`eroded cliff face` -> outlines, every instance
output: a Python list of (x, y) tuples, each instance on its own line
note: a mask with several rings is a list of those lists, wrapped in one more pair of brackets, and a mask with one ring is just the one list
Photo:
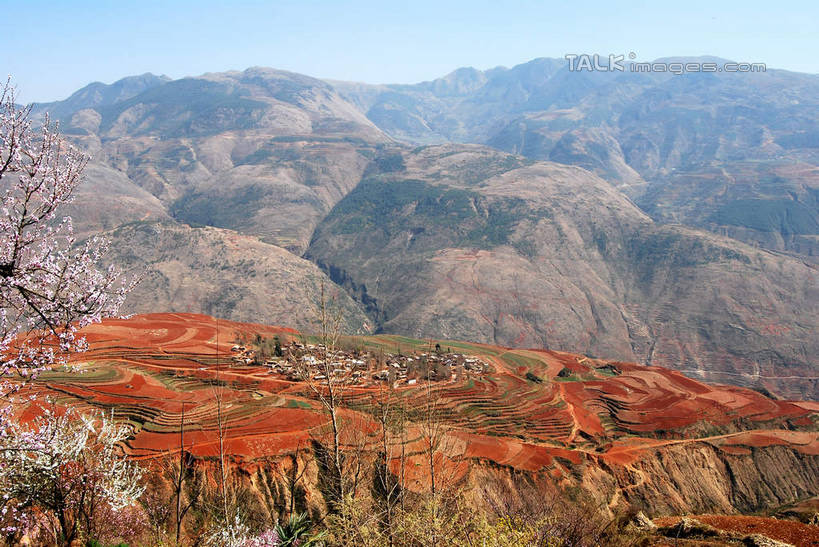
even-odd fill
[(774, 508), (787, 503), (817, 495), (819, 491), (819, 454), (807, 454), (788, 446), (749, 447), (745, 453), (730, 454), (707, 442), (660, 448), (629, 465), (609, 464), (598, 458), (591, 460), (580, 484), (589, 495), (613, 511), (627, 502), (652, 517), (670, 515), (698, 513), (750, 513)]
[(810, 447), (774, 443), (762, 446), (719, 445), (719, 441), (690, 441), (650, 449), (628, 462), (611, 461), (607, 456), (585, 453), (579, 463), (559, 458), (548, 468), (535, 472), (518, 470), (510, 466), (500, 466), (491, 461), (473, 462), (466, 485), (479, 504), (488, 484), (503, 485), (508, 490), (515, 477), (524, 477), (526, 483), (546, 493), (554, 486), (571, 493), (572, 498), (591, 500), (591, 505), (609, 519), (639, 509), (652, 518), (674, 515), (714, 513), (719, 514), (735, 514), (766, 513), (786, 505), (819, 496), (819, 453)]
[[(631, 509), (640, 510), (652, 518), (675, 515), (711, 513), (720, 514), (743, 514), (765, 512), (790, 503), (819, 495), (819, 454), (807, 454), (792, 447), (780, 445), (750, 448), (744, 453), (729, 453), (710, 443), (693, 443), (666, 447), (652, 451), (633, 463), (611, 463), (595, 455), (586, 455), (578, 465), (565, 460), (536, 472), (520, 470), (491, 461), (469, 461), (469, 472), (451, 486), (462, 491), (475, 507), (490, 510), (499, 504), (532, 503), (543, 504), (532, 511), (555, 506), (557, 498), (562, 503), (577, 503), (577, 511), (591, 509), (602, 514), (602, 518), (613, 518)], [(301, 479), (293, 489), (286, 478), (292, 475), (294, 459), (290, 457), (238, 466), (235, 474), (236, 480), (254, 494), (260, 508), (274, 518), (284, 516), (290, 504), (291, 491), (297, 495), (294, 504), (297, 510), (308, 511), (317, 516), (326, 512), (327, 505), (322, 493), (322, 478), (314, 458), (304, 451), (297, 462)], [(369, 496), (373, 477), (362, 474), (360, 495)], [(423, 495), (427, 490), (421, 486), (409, 491), (408, 496)], [(375, 464), (373, 457), (366, 457), (368, 464)]]

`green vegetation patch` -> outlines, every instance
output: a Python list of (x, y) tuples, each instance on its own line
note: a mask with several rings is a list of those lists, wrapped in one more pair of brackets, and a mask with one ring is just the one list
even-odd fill
[(449, 348), (460, 353), (478, 355), (487, 355), (496, 356), (505, 351), (502, 349), (490, 348), (474, 344), (446, 340), (440, 342), (443, 348)]
[(575, 382), (582, 381), (582, 378), (577, 375), (573, 374), (563, 377), (558, 376), (554, 378), (554, 381), (561, 382)]
[(208, 193), (188, 192), (171, 204), (170, 211), (173, 217), (192, 226), (213, 226), (223, 228), (233, 228), (240, 227), (256, 214), (271, 198), (272, 189), (259, 185), (249, 185), (236, 188), (226, 195), (215, 195)]
[(664, 271), (668, 268), (681, 268), (690, 267), (727, 260), (735, 260), (746, 263), (750, 263), (750, 258), (744, 254), (722, 246), (714, 245), (704, 240), (689, 236), (670, 229), (666, 229), (639, 235), (628, 241), (628, 252), (641, 275), (641, 281), (648, 282), (653, 276), (656, 270)]
[(598, 376), (607, 377), (613, 377), (618, 375), (610, 369), (606, 369), (600, 368), (602, 369), (596, 369), (595, 372)]
[(413, 245), (420, 249), (438, 249), (443, 242), (463, 247), (489, 248), (508, 243), (514, 228), (521, 219), (533, 216), (525, 201), (517, 198), (495, 198), (490, 200), (475, 191), (429, 184), (419, 179), (365, 179), (332, 210), (325, 223), (336, 233), (355, 234), (376, 232), (387, 240), (405, 233), (413, 233)]
[(535, 358), (510, 351), (502, 354), (501, 359), (511, 366), (516, 367), (520, 366), (537, 372), (542, 370), (546, 365), (540, 360)]
[(578, 374), (572, 371), (568, 368), (564, 367), (553, 380), (560, 382), (572, 382), (581, 381), (582, 379)]
[(525, 376), (527, 380), (535, 383), (539, 384), (543, 382), (543, 379), (529, 371), (527, 371)]
[(82, 368), (80, 373), (73, 372), (70, 368), (61, 367), (57, 369), (44, 371), (37, 377), (38, 381), (45, 382), (72, 383), (88, 384), (107, 383), (117, 381), (121, 376), (115, 366), (121, 366), (117, 362), (94, 362)]
[(730, 202), (724, 205), (708, 217), (708, 221), (723, 225), (741, 226), (764, 232), (779, 232), (784, 235), (801, 234), (819, 234), (819, 211), (799, 202), (792, 200), (743, 199)]

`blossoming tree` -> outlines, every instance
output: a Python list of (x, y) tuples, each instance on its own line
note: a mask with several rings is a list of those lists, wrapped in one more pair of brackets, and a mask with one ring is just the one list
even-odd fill
[[(133, 506), (143, 491), (140, 481), (142, 473), (136, 463), (128, 461), (119, 448), (119, 444), (132, 434), (128, 425), (118, 425), (108, 417), (83, 415), (70, 410), (63, 415), (46, 409), (31, 427), (12, 423), (0, 440), (0, 486), (2, 493), (4, 515), (9, 514), (11, 523), (5, 532), (25, 531), (32, 533), (52, 532), (59, 544), (69, 545), (82, 534), (88, 536), (98, 535), (102, 524), (108, 529), (118, 517), (127, 518), (130, 513), (122, 510)], [(106, 523), (99, 522), (100, 514)]]
[(70, 217), (57, 218), (59, 207), (71, 201), (88, 157), (64, 141), (47, 119), (40, 130), (34, 130), (29, 108), (16, 106), (14, 89), (7, 81), (0, 95), (0, 242), (0, 374), (29, 376), (63, 360), (69, 352), (84, 349), (83, 340), (77, 336), (77, 330), (104, 317), (116, 314), (130, 287), (121, 281), (121, 272), (116, 268), (99, 269), (98, 265), (107, 248), (107, 242), (101, 238), (92, 238), (81, 245), (75, 245)]
[(14, 417), (12, 398), (17, 388), (54, 364), (65, 364), (69, 353), (86, 349), (78, 329), (116, 313), (133, 284), (122, 280), (121, 272), (115, 267), (102, 269), (98, 266), (107, 248), (107, 241), (94, 237), (80, 245), (74, 240), (70, 218), (57, 216), (61, 206), (71, 201), (88, 158), (65, 141), (47, 119), (36, 129), (28, 109), (16, 105), (14, 88), (7, 82), (0, 90), (0, 494), (0, 508), (5, 534), (27, 529), (39, 519), (51, 524), (66, 546), (83, 528), (88, 534), (96, 506), (116, 511), (135, 502), (141, 491), (138, 485), (139, 469), (126, 460), (117, 446), (130, 435), (128, 427), (115, 425), (110, 418), (83, 416), (76, 412), (46, 412), (33, 423), (22, 425)]

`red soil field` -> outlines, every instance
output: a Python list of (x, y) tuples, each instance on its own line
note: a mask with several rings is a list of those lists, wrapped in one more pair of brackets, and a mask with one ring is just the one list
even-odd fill
[[(483, 345), (458, 343), (458, 351), (476, 356), (492, 366), (490, 371), (467, 380), (433, 383), (430, 391), (435, 395), (446, 430), (445, 456), (453, 476), (464, 473), (466, 462), (484, 460), (523, 470), (546, 470), (558, 477), (566, 465), (586, 455), (625, 465), (642, 457), (653, 448), (678, 443), (707, 442), (736, 455), (750, 447), (784, 443), (806, 454), (819, 454), (819, 403), (776, 401), (749, 389), (705, 384), (666, 369), (593, 359), (566, 353), (541, 350), (515, 350)], [(179, 432), (184, 408), (185, 449), (202, 458), (217, 454), (217, 398), (221, 398), (227, 433), (226, 448), (234, 458), (247, 461), (295, 451), (326, 430), (327, 420), (316, 397), (304, 384), (277, 376), (262, 366), (238, 366), (231, 361), (231, 348), (238, 336), (295, 337), (293, 329), (227, 321), (191, 314), (150, 314), (106, 321), (84, 329), (91, 350), (73, 358), (81, 373), (49, 371), (26, 389), (51, 398), (58, 405), (97, 409), (114, 409), (115, 415), (134, 424), (135, 433), (125, 449), (135, 458), (151, 458), (179, 450)], [(385, 390), (378, 387), (349, 387), (346, 394), (349, 407), (342, 418), (356, 424), (344, 442), (367, 445), (375, 442), (377, 427), (366, 407)], [(425, 401), (426, 385), (400, 386), (395, 392), (411, 407)], [(398, 338), (383, 335), (361, 339), (374, 346), (394, 344)], [(422, 433), (411, 428), (407, 446), (419, 453)], [(412, 348), (411, 340), (400, 338), (401, 347)], [(570, 378), (557, 377), (564, 368), (571, 370)], [(426, 347), (430, 341), (419, 341), (418, 347)], [(527, 372), (542, 380), (532, 381)]]
[[(819, 526), (813, 526), (794, 521), (750, 516), (702, 515), (691, 516), (697, 520), (724, 532), (734, 532), (741, 535), (760, 534), (770, 538), (800, 547), (808, 547), (819, 546)], [(653, 520), (659, 526), (671, 526), (677, 523), (681, 517), (667, 517)]]

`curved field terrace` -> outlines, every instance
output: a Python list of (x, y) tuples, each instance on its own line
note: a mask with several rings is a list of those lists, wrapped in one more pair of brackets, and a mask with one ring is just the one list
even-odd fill
[[(345, 386), (343, 419), (352, 424), (345, 442), (374, 442), (378, 426), (370, 409), (387, 394), (407, 408), (410, 423), (405, 441), (411, 451), (422, 444), (418, 416), (432, 408), (446, 429), (441, 456), (458, 476), (469, 461), (488, 461), (522, 470), (546, 471), (557, 477), (586, 456), (626, 466), (661, 446), (704, 441), (729, 454), (741, 454), (759, 446), (787, 445), (805, 454), (819, 455), (819, 403), (774, 400), (746, 388), (701, 383), (674, 371), (545, 350), (522, 350), (452, 341), (433, 341), (383, 335), (343, 339), (340, 345), (356, 348), (356, 355), (400, 356), (406, 362), (438, 362), (437, 380), (412, 379), (411, 365), (395, 365), (399, 375), (391, 378), (369, 369), (358, 374), (355, 383)], [(149, 314), (102, 322), (84, 329), (91, 350), (74, 358), (80, 373), (57, 370), (46, 373), (28, 388), (48, 397), (58, 405), (110, 410), (134, 425), (134, 435), (125, 449), (135, 458), (151, 458), (180, 449), (180, 427), (184, 424), (184, 449), (201, 458), (218, 454), (217, 407), (220, 400), (226, 427), (226, 449), (235, 459), (247, 461), (294, 452), (325, 430), (327, 421), (316, 395), (305, 383), (284, 372), (283, 360), (260, 362), (242, 356), (253, 353), (238, 340), (277, 340), (285, 349), (300, 348), (302, 361), (316, 341), (287, 328), (225, 321), (194, 314)]]

